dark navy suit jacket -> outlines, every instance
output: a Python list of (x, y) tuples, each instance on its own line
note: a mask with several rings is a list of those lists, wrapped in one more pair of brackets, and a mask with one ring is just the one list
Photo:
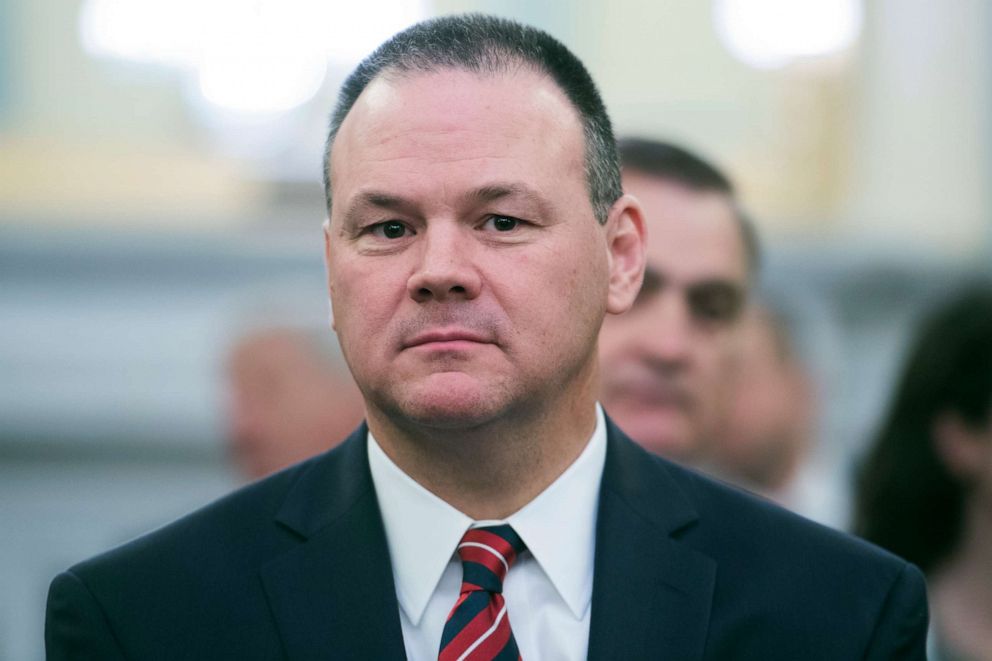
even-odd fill
[[(48, 660), (264, 660), (401, 659), (405, 656), (388, 548), (368, 465), (364, 424), (340, 447), (242, 489), (167, 526), (61, 573), (50, 586), (46, 626)], [(770, 504), (646, 453), (608, 422), (608, 449), (598, 512), (594, 582), (588, 658), (599, 660), (862, 660), (923, 659), (928, 616), (923, 578), (913, 566), (865, 543), (807, 521)]]

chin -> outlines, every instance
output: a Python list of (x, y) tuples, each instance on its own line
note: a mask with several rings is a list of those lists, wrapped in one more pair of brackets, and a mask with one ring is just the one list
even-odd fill
[(415, 425), (440, 429), (467, 429), (481, 426), (505, 414), (507, 407), (498, 395), (499, 389), (475, 383), (456, 380), (439, 387), (419, 389), (398, 398), (395, 406), (390, 407), (398, 416), (411, 422)]
[(421, 427), (450, 430), (462, 429), (466, 430), (482, 426), (500, 417), (501, 411), (486, 410), (486, 408), (460, 401), (452, 401), (447, 399), (443, 401), (435, 401), (425, 404), (413, 404), (401, 407), (400, 413), (403, 418)]

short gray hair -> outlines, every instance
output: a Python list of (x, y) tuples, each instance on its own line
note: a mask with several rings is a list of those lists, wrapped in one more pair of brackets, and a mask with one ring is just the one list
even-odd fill
[(509, 71), (523, 64), (549, 76), (560, 88), (578, 113), (583, 127), (585, 147), (585, 170), (591, 205), (598, 221), (604, 224), (614, 202), (622, 195), (619, 160), (611, 123), (596, 85), (580, 60), (561, 43), (543, 31), (506, 19), (477, 14), (440, 17), (419, 23), (390, 38), (363, 61), (344, 82), (332, 115), (324, 155), (323, 175), (328, 214), (331, 208), (330, 155), (337, 132), (362, 91), (383, 72), (430, 72), (446, 69), (458, 69), (482, 73)]

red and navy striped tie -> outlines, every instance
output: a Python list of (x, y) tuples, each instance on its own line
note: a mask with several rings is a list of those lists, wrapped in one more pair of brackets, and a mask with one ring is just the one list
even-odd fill
[(516, 559), (527, 547), (509, 524), (495, 526), (471, 528), (464, 535), (457, 549), (464, 570), (460, 595), (445, 624), (440, 647), (439, 661), (518, 661), (520, 656), (510, 625), (502, 592), (504, 578)]

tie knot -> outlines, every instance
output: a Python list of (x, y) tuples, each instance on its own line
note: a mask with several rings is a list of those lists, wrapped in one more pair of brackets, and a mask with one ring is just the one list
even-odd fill
[(483, 590), (493, 593), (501, 593), (506, 573), (526, 547), (522, 540), (507, 523), (502, 525), (470, 528), (461, 539), (457, 550), (463, 566), (462, 592)]

